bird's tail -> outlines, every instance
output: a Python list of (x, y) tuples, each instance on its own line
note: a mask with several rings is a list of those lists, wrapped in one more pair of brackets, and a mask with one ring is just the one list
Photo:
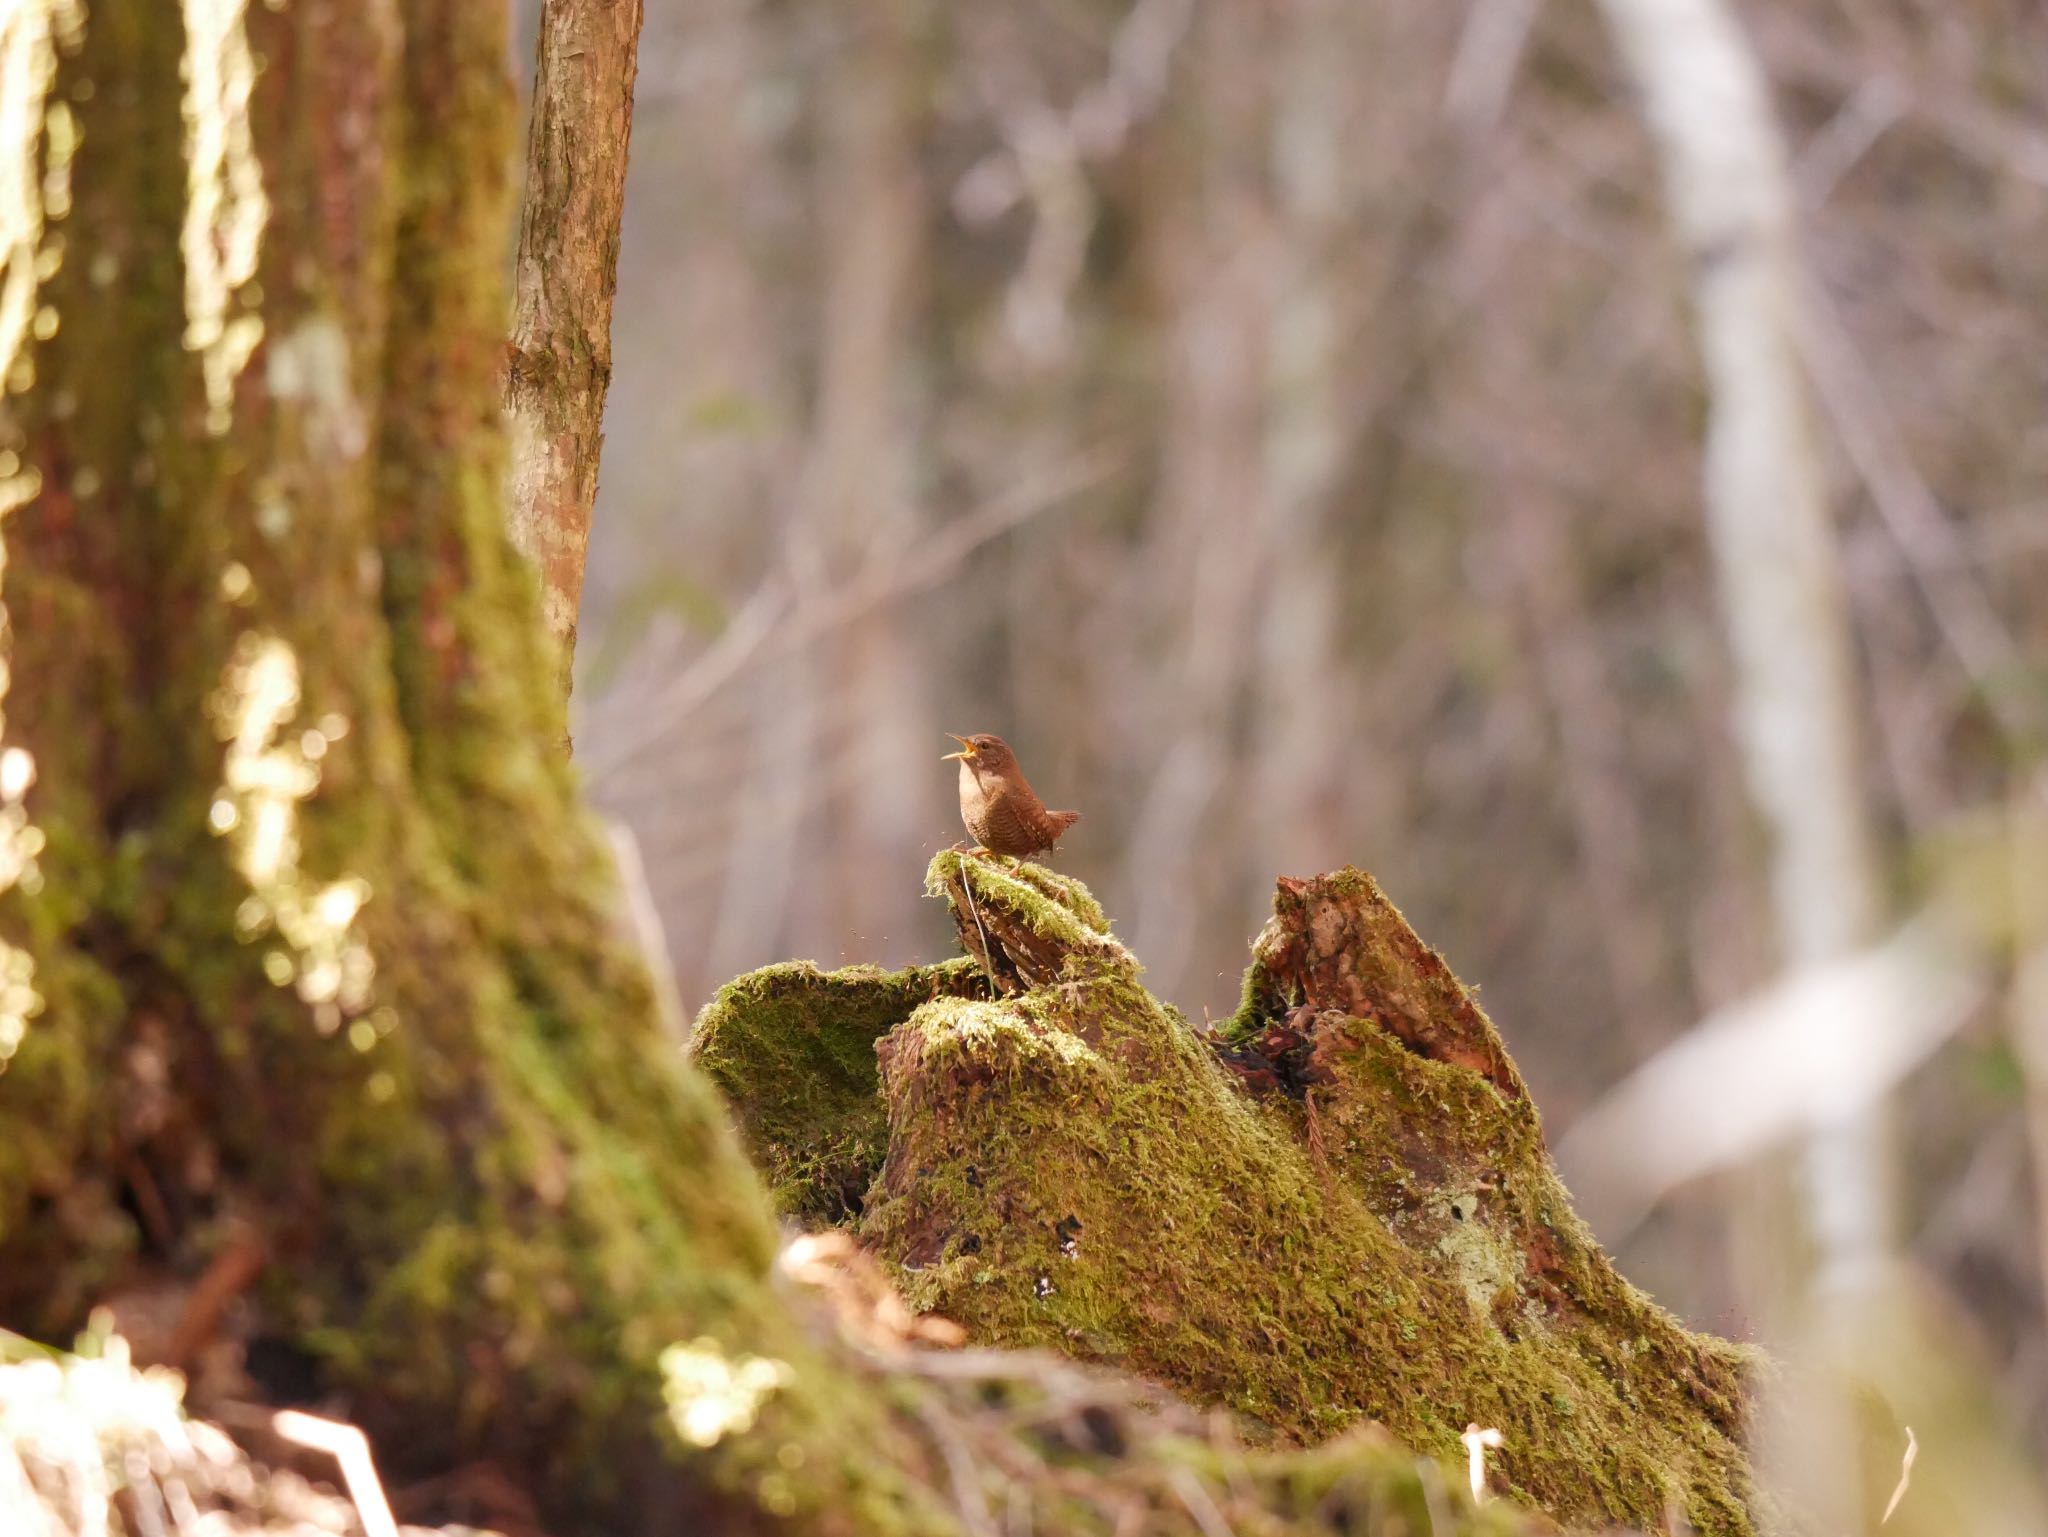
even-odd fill
[(1080, 812), (1072, 810), (1054, 810), (1047, 813), (1053, 832), (1054, 840), (1060, 837), (1080, 819)]

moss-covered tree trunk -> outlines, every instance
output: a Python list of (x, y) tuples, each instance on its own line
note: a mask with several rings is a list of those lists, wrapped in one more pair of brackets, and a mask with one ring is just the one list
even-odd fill
[[(0, 1082), (0, 1322), (61, 1339), (92, 1303), (151, 1277), (189, 1281), (251, 1233), (267, 1259), (253, 1290), (262, 1341), (306, 1362), (377, 1432), (399, 1475), (487, 1454), (522, 1469), (548, 1507), (602, 1528), (678, 1530), (711, 1509), (737, 1531), (765, 1518), (888, 1508), (903, 1525), (943, 1525), (902, 1486), (918, 1455), (824, 1367), (767, 1281), (776, 1231), (712, 1097), (672, 1059), (637, 962), (617, 948), (608, 868), (556, 753), (563, 710), (529, 572), (506, 543), (498, 395), (513, 111), (500, 0), (292, 0), (287, 6), (94, 4), (81, 13), (30, 0), (48, 41), (4, 86), (34, 138), (5, 145), (48, 227), (8, 276), (41, 278), (14, 372), (5, 465), (35, 485), (5, 525), (11, 642), (7, 743), (33, 753), (35, 871), (6, 898), (5, 925), (39, 1003)], [(791, 1365), (763, 1428), (685, 1457), (662, 1412), (661, 1350), (696, 1339)]]
[(232, 1313), (260, 1388), (318, 1392), (367, 1424), (396, 1480), (486, 1457), (515, 1476), (561, 1532), (986, 1532), (1001, 1496), (1013, 1531), (1204, 1530), (1361, 1531), (1451, 1517), (1460, 1531), (1513, 1529), (1501, 1507), (1483, 1517), (1383, 1443), (1305, 1459), (1245, 1458), (1106, 1416), (1020, 1410), (1022, 1367), (966, 1359), (941, 1373), (810, 1330), (773, 1275), (774, 1217), (710, 1090), (664, 1041), (640, 966), (617, 947), (608, 869), (556, 750), (563, 712), (531, 573), (506, 540), (499, 393), (512, 118), (501, 0), (291, 0), (282, 4), (33, 0), (0, 11), (0, 370), (9, 388), (1, 462), (9, 675), (0, 776), (0, 1324), (60, 1339), (99, 1301), (147, 1290), (184, 1301), (170, 1352), (189, 1354)]

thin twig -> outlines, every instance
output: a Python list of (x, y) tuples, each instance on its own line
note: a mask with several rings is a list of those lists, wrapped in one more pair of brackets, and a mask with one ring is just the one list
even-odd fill
[(924, 1401), (918, 1405), (919, 1416), (937, 1446), (946, 1466), (956, 1505), (967, 1528), (977, 1537), (996, 1537), (992, 1516), (976, 1469), (962, 1439), (932, 1402)]
[(1232, 1529), (1206, 1489), (1192, 1472), (1185, 1468), (1175, 1468), (1169, 1476), (1169, 1486), (1207, 1537), (1234, 1537)]
[(1435, 1463), (1423, 1458), (1418, 1462), (1417, 1473), (1430, 1530), (1429, 1537), (1448, 1537), (1455, 1529), (1449, 1517), (1444, 1500), (1444, 1494)]
[(1973, 574), (1954, 526), (1901, 444), (1903, 440), (1869, 381), (1870, 374), (1823, 286), (1810, 280), (1799, 338), (1821, 401), (1887, 532), (1896, 544), (1941, 636), (2007, 736), (2026, 742), (2038, 733), (2043, 713), (2035, 693), (2017, 683), (2019, 648)]
[(1899, 1480), (1880, 1519), (1880, 1525), (1887, 1524), (1910, 1487), (1912, 1469), (1917, 1457), (1918, 1445), (1913, 1430), (1909, 1425), (1906, 1429), (1907, 1444), (1903, 1453)]
[(274, 1430), (287, 1441), (330, 1453), (339, 1464), (349, 1496), (355, 1505), (366, 1537), (398, 1537), (398, 1530), (376, 1471), (365, 1434), (356, 1426), (294, 1410), (281, 1410), (271, 1419)]
[(228, 1308), (260, 1276), (267, 1257), (265, 1244), (254, 1231), (245, 1229), (237, 1234), (214, 1258), (192, 1289), (175, 1326), (165, 1356), (169, 1365), (184, 1369), (195, 1363), (202, 1349), (215, 1337)]
[(962, 855), (960, 863), (960, 880), (982, 944), (982, 964), (993, 980), (995, 969), (988, 935), (979, 914), (970, 879), (966, 870), (966, 856)]

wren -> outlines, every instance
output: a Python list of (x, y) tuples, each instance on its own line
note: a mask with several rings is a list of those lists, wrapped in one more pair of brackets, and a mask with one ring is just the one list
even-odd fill
[(963, 737), (949, 733), (962, 750), (945, 755), (942, 761), (958, 760), (960, 805), (963, 823), (985, 852), (1023, 858), (1048, 849), (1080, 818), (1077, 811), (1048, 809), (1029, 785), (1011, 748), (999, 737), (987, 733)]

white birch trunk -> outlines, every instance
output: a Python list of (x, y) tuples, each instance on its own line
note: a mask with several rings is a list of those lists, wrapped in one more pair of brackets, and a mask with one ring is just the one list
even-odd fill
[[(1771, 890), (1783, 965), (1793, 971), (1844, 957), (1873, 941), (1882, 915), (1856, 741), (1850, 628), (1799, 358), (1799, 264), (1786, 159), (1757, 59), (1725, 0), (1600, 0), (1641, 96), (1662, 162), (1672, 224), (1687, 257), (1711, 407), (1704, 480), (1707, 521), (1734, 663), (1736, 729), (1751, 797), (1769, 838)], [(1805, 1194), (1823, 1287), (1861, 1284), (1874, 1275), (1889, 1248), (1886, 1146), (1874, 1113), (1814, 1137), (1804, 1159)]]

